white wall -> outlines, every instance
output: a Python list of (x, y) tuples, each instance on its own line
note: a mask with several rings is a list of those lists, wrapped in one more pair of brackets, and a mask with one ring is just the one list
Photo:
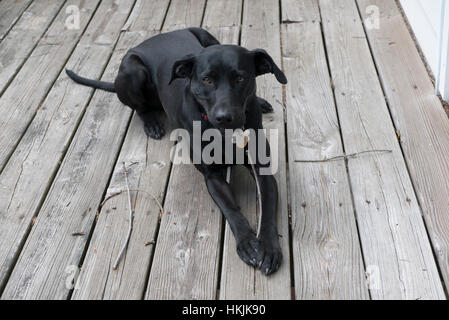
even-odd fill
[(444, 22), (443, 31), (442, 51), (441, 72), (439, 90), (444, 100), (449, 102), (449, 1), (445, 0), (446, 1)]
[(441, 0), (401, 0), (400, 2), (403, 8), (420, 46), (431, 69), (434, 75), (437, 75), (438, 57), (438, 45), (440, 22), (440, 14)]
[[(442, 95), (444, 100), (449, 101), (449, 1), (445, 0), (400, 0), (401, 5), (413, 30), (419, 45), (433, 74), (437, 78), (439, 74), (439, 91)], [(440, 32), (441, 10), (443, 1), (447, 1), (446, 6), (443, 31), (443, 40), (441, 50), (441, 67), (439, 71), (439, 57), (440, 51), (439, 46)]]

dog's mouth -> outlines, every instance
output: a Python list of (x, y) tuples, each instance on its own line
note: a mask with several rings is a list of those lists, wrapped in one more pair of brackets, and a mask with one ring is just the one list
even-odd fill
[(242, 129), (244, 128), (245, 121), (244, 120), (240, 120), (234, 121), (230, 123), (225, 123), (227, 124), (220, 123), (213, 118), (210, 118), (209, 122), (213, 125), (213, 127), (221, 131), (223, 131), (227, 129), (233, 130)]
[(241, 126), (228, 126), (225, 127), (221, 126), (214, 126), (214, 129), (218, 130), (223, 136), (225, 135), (226, 131), (230, 132), (231, 131), (233, 132), (241, 130), (245, 130), (244, 126), (243, 125)]
[(230, 128), (218, 127), (213, 127), (216, 129), (223, 135), (225, 135), (227, 129), (228, 130), (232, 130), (232, 132), (234, 132), (240, 130), (244, 131), (245, 130), (244, 126), (240, 126), (242, 127), (238, 127), (234, 128), (235, 127)]

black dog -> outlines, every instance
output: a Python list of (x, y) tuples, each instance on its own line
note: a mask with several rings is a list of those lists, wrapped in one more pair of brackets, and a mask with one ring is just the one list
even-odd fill
[[(262, 111), (267, 112), (272, 110), (271, 104), (256, 96), (256, 77), (268, 73), (273, 73), (279, 82), (285, 84), (287, 79), (268, 54), (262, 48), (251, 51), (235, 45), (222, 45), (208, 32), (199, 28), (191, 28), (162, 34), (153, 37), (127, 52), (122, 61), (115, 83), (102, 82), (83, 78), (67, 69), (67, 73), (75, 82), (116, 93), (121, 102), (135, 110), (143, 121), (146, 135), (159, 140), (164, 134), (163, 124), (156, 117), (156, 110), (163, 110), (175, 127), (187, 129), (191, 134), (193, 127), (193, 121), (201, 121), (203, 130), (210, 128), (216, 128), (221, 130), (241, 128), (258, 130), (262, 128)], [(255, 165), (262, 198), (262, 216), (259, 239), (254, 233), (245, 217), (240, 212), (229, 185), (223, 177), (223, 172), (227, 165), (221, 164), (207, 165), (203, 163), (195, 165), (204, 176), (210, 194), (228, 221), (236, 240), (238, 253), (242, 260), (251, 265), (260, 269), (268, 275), (278, 270), (282, 259), (277, 230), (276, 214), (278, 198), (277, 183), (272, 175), (261, 175), (259, 170), (263, 165), (256, 158)], [(194, 151), (191, 144), (191, 157)]]

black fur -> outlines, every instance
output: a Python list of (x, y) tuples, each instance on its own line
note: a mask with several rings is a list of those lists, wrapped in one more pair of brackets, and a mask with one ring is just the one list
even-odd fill
[[(221, 130), (231, 128), (262, 129), (262, 112), (269, 112), (273, 110), (269, 103), (256, 95), (256, 77), (268, 73), (273, 73), (279, 82), (285, 84), (288, 80), (266, 51), (262, 49), (250, 50), (234, 45), (222, 45), (208, 32), (199, 28), (189, 28), (154, 36), (136, 47), (129, 50), (123, 59), (117, 76), (114, 83), (85, 79), (67, 69), (67, 74), (75, 81), (81, 84), (116, 93), (121, 102), (135, 110), (143, 121), (146, 135), (159, 140), (164, 134), (164, 127), (156, 116), (156, 111), (163, 110), (174, 127), (186, 129), (192, 132), (192, 122), (203, 120), (205, 128), (215, 127)], [(238, 253), (243, 261), (260, 269), (267, 275), (273, 273), (281, 266), (282, 254), (278, 239), (276, 214), (277, 210), (278, 194), (276, 181), (272, 175), (260, 175), (260, 171), (256, 170), (262, 196), (263, 213), (260, 236), (258, 239), (246, 219), (239, 210), (229, 185), (223, 178), (223, 172), (227, 165), (200, 163), (195, 166), (204, 176), (208, 191), (228, 221), (236, 240)], [(259, 169), (264, 166), (256, 159), (255, 168)], [(194, 152), (191, 144), (191, 155)]]

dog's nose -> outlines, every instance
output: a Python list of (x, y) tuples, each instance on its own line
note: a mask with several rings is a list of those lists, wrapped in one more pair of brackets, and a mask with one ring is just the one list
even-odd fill
[(225, 112), (221, 112), (216, 115), (216, 120), (219, 124), (226, 125), (232, 123), (233, 119), (233, 117), (231, 113)]

